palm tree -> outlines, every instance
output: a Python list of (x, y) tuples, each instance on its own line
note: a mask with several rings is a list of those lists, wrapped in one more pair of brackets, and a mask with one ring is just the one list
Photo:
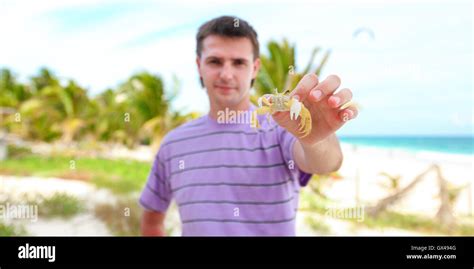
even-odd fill
[(34, 92), (39, 92), (43, 90), (45, 88), (49, 86), (53, 86), (52, 87), (61, 85), (59, 80), (54, 73), (45, 67), (43, 67), (39, 70), (39, 74), (37, 76), (33, 76), (31, 79), (31, 84)]
[(127, 109), (126, 113), (128, 114), (129, 120), (124, 122), (125, 132), (133, 138), (132, 144), (136, 144), (139, 140), (153, 139), (153, 135), (159, 135), (163, 129), (167, 129), (167, 122), (165, 121), (169, 108), (169, 101), (165, 96), (164, 86), (161, 77), (146, 72), (142, 72), (134, 75), (119, 87), (118, 94), (126, 105)]
[(31, 89), (28, 87), (18, 82), (17, 81), (15, 75), (8, 69), (0, 69), (0, 107), (18, 108), (19, 104), (25, 100), (26, 100), (32, 96)]
[(60, 137), (64, 142), (70, 142), (78, 135), (80, 130), (86, 126), (87, 119), (93, 117), (92, 109), (86, 90), (77, 85), (74, 81), (70, 80), (67, 86), (63, 87), (56, 76), (47, 69), (43, 68), (38, 76), (31, 78), (31, 84), (34, 91), (32, 96), (20, 104), (19, 109), (22, 118), (21, 123), (22, 130), (20, 132), (24, 136), (30, 138), (49, 141)]
[(108, 89), (99, 95), (93, 100), (93, 104), (98, 108), (98, 113), (97, 117), (93, 126), (93, 132), (95, 136), (98, 140), (105, 141), (111, 141), (115, 139), (118, 142), (123, 142), (125, 138), (121, 138), (120, 131), (124, 125), (124, 116), (126, 108), (125, 104), (118, 99), (116, 92), (112, 89)]
[(95, 118), (96, 109), (92, 106), (87, 94), (86, 90), (77, 85), (74, 81), (70, 80), (65, 88), (59, 87), (55, 87), (56, 93), (61, 103), (61, 110), (65, 117), (60, 124), (62, 132), (62, 140), (65, 142), (70, 142), (79, 135), (79, 132), (86, 127), (88, 123), (92, 124)]
[(6, 126), (8, 131), (19, 135), (26, 138), (41, 139), (49, 140), (53, 138), (57, 135), (50, 130), (51, 125), (60, 118), (58, 113), (51, 107), (45, 105), (45, 100), (40, 95), (37, 86), (53, 85), (58, 83), (48, 70), (44, 69), (41, 70), (42, 74), (37, 77), (37, 84), (25, 85), (19, 84), (9, 70), (3, 69), (0, 73), (0, 105), (9, 107), (17, 113), (8, 115), (2, 122), (2, 125)]
[(261, 55), (261, 69), (255, 81), (255, 94), (250, 98), (255, 104), (258, 97), (264, 94), (274, 93), (275, 87), (280, 92), (287, 89), (292, 90), (305, 74), (312, 72), (319, 76), (330, 55), (330, 51), (326, 51), (318, 65), (313, 68), (313, 63), (317, 53), (322, 50), (319, 48), (314, 48), (312, 52), (309, 60), (306, 66), (302, 71), (298, 72), (295, 60), (295, 55), (296, 47), (290, 44), (285, 38), (282, 42), (270, 41), (267, 45), (269, 55)]
[(125, 144), (131, 147), (139, 143), (151, 143), (156, 147), (166, 132), (187, 121), (198, 116), (194, 113), (184, 115), (170, 109), (170, 104), (177, 94), (178, 82), (175, 78), (174, 89), (165, 93), (165, 88), (161, 77), (145, 72), (138, 73), (132, 76), (116, 89), (109, 89), (92, 99), (88, 98), (87, 91), (70, 79), (64, 87), (55, 74), (46, 68), (42, 68), (36, 76), (32, 77), (29, 84), (23, 85), (16, 82), (15, 78), (9, 70), (5, 69), (0, 71), (0, 106), (7, 106), (13, 110), (20, 112), (21, 121), (15, 121), (14, 115), (8, 115), (2, 122), (2, 126), (7, 126), (9, 132), (14, 132), (27, 139), (50, 141), (60, 138), (64, 142), (68, 142), (89, 137), (103, 141), (113, 141)]
[(183, 115), (178, 112), (172, 112), (170, 108), (171, 103), (177, 95), (179, 84), (176, 78), (171, 91), (166, 92), (162, 78), (160, 76), (151, 74), (147, 72), (142, 72), (134, 75), (119, 87), (118, 94), (126, 105), (128, 113), (130, 114), (130, 120), (126, 125), (125, 132), (135, 139), (131, 143), (150, 141), (155, 149), (160, 142), (162, 137), (170, 130), (190, 119), (197, 116), (194, 114)]

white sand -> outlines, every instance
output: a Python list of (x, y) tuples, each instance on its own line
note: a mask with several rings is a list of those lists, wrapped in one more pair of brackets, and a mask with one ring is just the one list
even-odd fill
[[(38, 196), (46, 197), (50, 197), (56, 193), (64, 193), (75, 197), (85, 202), (87, 212), (92, 211), (95, 205), (107, 203), (112, 204), (116, 202), (116, 197), (107, 190), (103, 189), (97, 189), (91, 184), (82, 181), (53, 178), (27, 177), (2, 176), (0, 178), (0, 195), (7, 195), (12, 204), (23, 205), (24, 195), (29, 198), (33, 199)], [(37, 220), (29, 219), (6, 219), (5, 222), (16, 225), (22, 225), (26, 230), (29, 235), (38, 236), (107, 236), (112, 235), (103, 222), (90, 213), (82, 213), (68, 219), (58, 218), (44, 218), (38, 217)]]
[(25, 220), (16, 222), (23, 224), (29, 235), (36, 236), (110, 236), (112, 235), (105, 224), (94, 216), (94, 215), (86, 213), (87, 214), (79, 214), (69, 219), (56, 218), (48, 219), (39, 219), (35, 222)]
[[(330, 197), (348, 205), (356, 205), (357, 179), (359, 177), (359, 201), (363, 204), (373, 204), (380, 199), (389, 195), (388, 189), (383, 187), (383, 183), (389, 184), (388, 179), (378, 173), (385, 172), (391, 175), (401, 175), (401, 189), (411, 182), (416, 176), (424, 171), (432, 164), (440, 165), (444, 178), (455, 186), (469, 185), (460, 194), (454, 208), (456, 214), (465, 215), (474, 214), (472, 201), (474, 181), (473, 155), (465, 155), (443, 154), (425, 152), (419, 153), (412, 153), (401, 150), (388, 150), (377, 148), (354, 146), (347, 144), (343, 144), (344, 160), (340, 172), (344, 179), (333, 182), (326, 192)], [(439, 206), (438, 194), (439, 190), (436, 173), (431, 171), (401, 202), (396, 205), (396, 209), (404, 211), (429, 215), (435, 215)]]
[(36, 195), (40, 195), (44, 197), (49, 197), (57, 193), (65, 193), (76, 197), (86, 202), (88, 206), (103, 203), (115, 203), (117, 198), (106, 189), (98, 189), (92, 184), (83, 181), (54, 178), (6, 176), (2, 175), (0, 178), (0, 193), (7, 193), (9, 197), (15, 200), (21, 199), (21, 197), (25, 194), (32, 198)]

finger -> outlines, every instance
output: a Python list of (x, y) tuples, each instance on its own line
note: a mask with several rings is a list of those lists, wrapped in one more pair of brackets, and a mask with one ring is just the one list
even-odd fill
[(317, 75), (313, 73), (309, 73), (304, 76), (299, 82), (295, 88), (289, 95), (290, 97), (297, 96), (299, 97), (297, 97), (300, 101), (304, 101), (307, 97), (311, 90), (317, 86), (319, 82)]
[(316, 102), (321, 100), (326, 96), (330, 95), (331, 94), (340, 86), (341, 82), (340, 78), (338, 76), (334, 75), (329, 75), (325, 80), (320, 83), (310, 92), (311, 100), (316, 101)]
[(344, 88), (333, 95), (329, 97), (327, 101), (329, 106), (333, 108), (338, 108), (352, 100), (352, 93), (350, 89)]
[(346, 122), (349, 120), (353, 119), (358, 116), (358, 112), (357, 108), (351, 106), (351, 107), (344, 109), (340, 111), (339, 112), (339, 118), (342, 120), (340, 121)]

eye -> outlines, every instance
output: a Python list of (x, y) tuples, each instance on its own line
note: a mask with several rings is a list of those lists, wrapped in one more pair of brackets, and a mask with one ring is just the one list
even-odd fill
[(220, 61), (216, 59), (212, 59), (208, 61), (209, 64), (216, 65), (220, 64)]
[(241, 60), (235, 60), (234, 63), (234, 65), (238, 66), (245, 65), (245, 61)]

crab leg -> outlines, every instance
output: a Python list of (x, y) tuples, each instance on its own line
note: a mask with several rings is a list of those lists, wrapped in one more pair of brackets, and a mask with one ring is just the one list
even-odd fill
[[(262, 107), (263, 105), (264, 104), (267, 106), (271, 106), (271, 104), (268, 99), (271, 95), (267, 94), (263, 95), (262, 97), (258, 98), (257, 102), (259, 107)], [(263, 101), (263, 104), (262, 103)]]
[(270, 112), (270, 107), (264, 106), (262, 107), (261, 107), (257, 109), (256, 110), (257, 114), (260, 115), (265, 114)]
[(255, 113), (251, 113), (251, 126), (256, 128), (260, 128), (260, 125), (258, 121), (257, 114)]
[(302, 138), (310, 134), (312, 128), (312, 124), (311, 115), (309, 111), (306, 107), (302, 106), (301, 115), (300, 126), (299, 130), (303, 135), (300, 137)]

